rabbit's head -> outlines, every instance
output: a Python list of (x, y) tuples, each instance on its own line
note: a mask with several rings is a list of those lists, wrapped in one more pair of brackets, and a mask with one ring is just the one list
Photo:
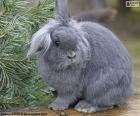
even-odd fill
[(90, 55), (90, 47), (88, 42), (85, 38), (85, 34), (80, 28), (75, 21), (70, 20), (67, 11), (67, 0), (59, 0), (57, 1), (56, 2), (56, 15), (55, 20), (53, 20), (48, 23), (37, 32), (35, 33), (31, 42), (31, 45), (27, 55), (28, 59), (29, 58), (34, 54), (38, 52), (42, 57), (42, 54), (44, 58), (52, 68), (54, 68), (58, 70), (62, 70), (67, 68), (71, 68), (82, 67), (85, 65), (85, 61), (86, 61), (89, 59)]

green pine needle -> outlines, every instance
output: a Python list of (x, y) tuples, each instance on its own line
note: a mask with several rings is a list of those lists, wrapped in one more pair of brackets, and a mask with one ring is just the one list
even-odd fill
[(45, 22), (53, 17), (53, 12), (49, 9), (52, 9), (54, 5), (53, 0), (43, 0), (45, 1), (39, 3), (39, 5), (30, 7), (28, 2), (25, 0), (0, 0), (0, 109), (5, 109), (9, 108), (13, 106), (25, 106), (37, 104), (36, 98), (37, 96), (33, 95), (38, 93), (32, 92), (33, 88), (36, 88), (37, 84), (40, 83), (40, 77), (37, 72), (35, 63), (32, 63), (26, 60), (27, 46), (31, 38), (33, 33), (39, 29)]

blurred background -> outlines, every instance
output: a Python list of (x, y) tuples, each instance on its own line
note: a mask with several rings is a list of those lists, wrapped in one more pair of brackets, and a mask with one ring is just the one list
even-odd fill
[[(30, 40), (32, 35), (44, 24), (54, 16), (54, 0), (0, 0), (0, 110), (5, 110), (13, 107), (45, 106), (51, 102), (54, 98), (53, 93), (53, 88), (49, 87), (46, 83), (42, 82), (36, 66), (35, 61), (31, 62), (26, 59), (26, 55), (28, 44)], [(140, 7), (126, 7), (126, 0), (69, 0), (69, 15), (78, 21), (90, 21), (97, 22), (105, 26), (114, 32), (121, 40), (128, 49), (131, 56), (134, 67), (134, 76), (135, 94), (140, 94)], [(135, 0), (139, 2), (140, 0)]]

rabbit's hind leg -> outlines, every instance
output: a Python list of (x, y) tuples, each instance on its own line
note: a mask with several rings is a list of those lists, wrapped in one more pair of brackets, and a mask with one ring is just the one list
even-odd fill
[(80, 112), (87, 113), (91, 113), (96, 112), (96, 108), (94, 107), (89, 103), (84, 100), (79, 101), (78, 104), (73, 108), (76, 110)]
[(100, 111), (109, 110), (107, 109), (111, 109), (114, 107), (96, 107), (98, 106), (95, 107), (91, 105), (91, 104), (84, 100), (80, 100), (82, 101), (79, 101), (77, 105), (76, 105), (74, 109), (80, 112), (87, 113), (92, 113)]

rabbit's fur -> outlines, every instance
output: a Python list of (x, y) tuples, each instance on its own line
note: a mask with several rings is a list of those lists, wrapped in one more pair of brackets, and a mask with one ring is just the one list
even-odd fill
[(75, 105), (75, 109), (81, 112), (89, 113), (106, 110), (113, 107), (115, 105), (119, 105), (126, 102), (129, 96), (132, 95), (132, 66), (130, 58), (127, 50), (116, 36), (110, 31), (106, 28), (96, 23), (87, 22), (83, 22), (77, 23), (76, 21), (69, 19), (67, 14), (65, 14), (66, 8), (67, 0), (62, 0), (63, 5), (61, 4), (61, 0), (58, 0), (59, 4), (56, 5), (57, 10), (56, 19), (52, 20), (38, 31), (34, 34), (29, 51), (27, 56), (30, 57), (37, 52), (37, 60), (40, 71), (45, 81), (57, 91), (57, 99), (48, 107), (57, 110), (63, 110), (68, 108), (72, 104), (78, 103)]

